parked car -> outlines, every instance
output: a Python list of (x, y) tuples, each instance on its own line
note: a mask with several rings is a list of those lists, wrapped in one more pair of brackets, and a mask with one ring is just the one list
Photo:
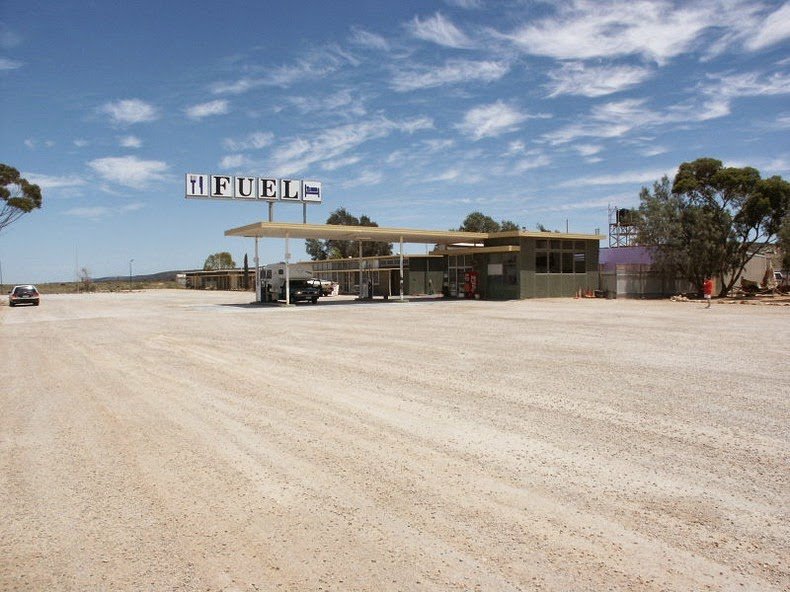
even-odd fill
[(307, 280), (308, 284), (312, 285), (319, 288), (322, 296), (328, 296), (332, 294), (334, 286), (332, 281), (315, 278)]
[(9, 294), (9, 306), (12, 307), (21, 304), (33, 304), (34, 306), (38, 306), (40, 301), (40, 295), (36, 287), (32, 285), (18, 285), (13, 288)]
[[(290, 280), (289, 287), (289, 297), (291, 302), (309, 301), (315, 304), (322, 294), (320, 288), (309, 283), (310, 280)], [(286, 296), (285, 291), (285, 286), (283, 285), (280, 292), (279, 300), (284, 300)]]

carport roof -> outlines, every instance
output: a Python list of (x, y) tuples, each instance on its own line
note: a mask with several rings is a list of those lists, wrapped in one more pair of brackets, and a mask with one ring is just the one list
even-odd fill
[(224, 231), (225, 236), (312, 239), (324, 239), (392, 242), (417, 243), (450, 245), (460, 243), (481, 243), (486, 239), (494, 237), (510, 238), (515, 237), (556, 238), (592, 240), (600, 240), (606, 237), (601, 235), (591, 234), (514, 231), (495, 233), (411, 229), (379, 227), (271, 222), (263, 221)]
[(325, 239), (365, 241), (398, 242), (402, 240), (407, 243), (446, 244), (481, 242), (488, 237), (489, 233), (394, 228), (338, 225), (265, 222), (259, 222), (224, 231), (225, 236), (312, 239)]

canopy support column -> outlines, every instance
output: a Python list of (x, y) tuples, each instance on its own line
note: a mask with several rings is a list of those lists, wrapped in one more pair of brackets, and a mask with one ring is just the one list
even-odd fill
[(359, 292), (358, 296), (360, 300), (365, 298), (365, 292), (363, 286), (363, 263), (362, 259), (363, 253), (362, 241), (360, 239), (359, 244)]
[(285, 290), (286, 306), (290, 305), (290, 299), (289, 262), (290, 258), (289, 245), (289, 233), (286, 233), (285, 238), (285, 252), (284, 256), (285, 266)]
[(400, 250), (399, 273), (400, 297), (400, 301), (403, 302), (404, 298), (404, 288), (403, 284), (404, 274), (403, 244), (403, 236), (400, 236)]
[[(254, 250), (255, 280), (255, 296), (256, 302), (261, 302), (262, 298), (261, 297), (260, 266), (259, 268), (259, 238), (255, 236), (254, 243)], [(245, 277), (245, 282), (247, 281)]]

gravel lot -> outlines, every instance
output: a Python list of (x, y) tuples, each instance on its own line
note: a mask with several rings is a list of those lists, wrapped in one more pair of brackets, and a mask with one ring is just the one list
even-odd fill
[(294, 307), (250, 306), (250, 294), (172, 290), (90, 295), (43, 295), (41, 307), (0, 308), (0, 590), (405, 590), (593, 590), (786, 590), (790, 588), (790, 400), (790, 308), (645, 301), (563, 299), (499, 302), (445, 301), (356, 303), (342, 297)]

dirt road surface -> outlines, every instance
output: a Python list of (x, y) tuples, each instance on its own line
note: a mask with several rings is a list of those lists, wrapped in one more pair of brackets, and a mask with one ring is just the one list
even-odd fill
[(288, 308), (249, 306), (249, 293), (170, 291), (43, 297), (41, 307), (0, 308), (0, 590), (446, 591), (585, 590), (787, 590), (790, 586), (790, 400), (790, 308), (637, 301), (568, 299), (500, 302), (341, 303), (338, 299)]

